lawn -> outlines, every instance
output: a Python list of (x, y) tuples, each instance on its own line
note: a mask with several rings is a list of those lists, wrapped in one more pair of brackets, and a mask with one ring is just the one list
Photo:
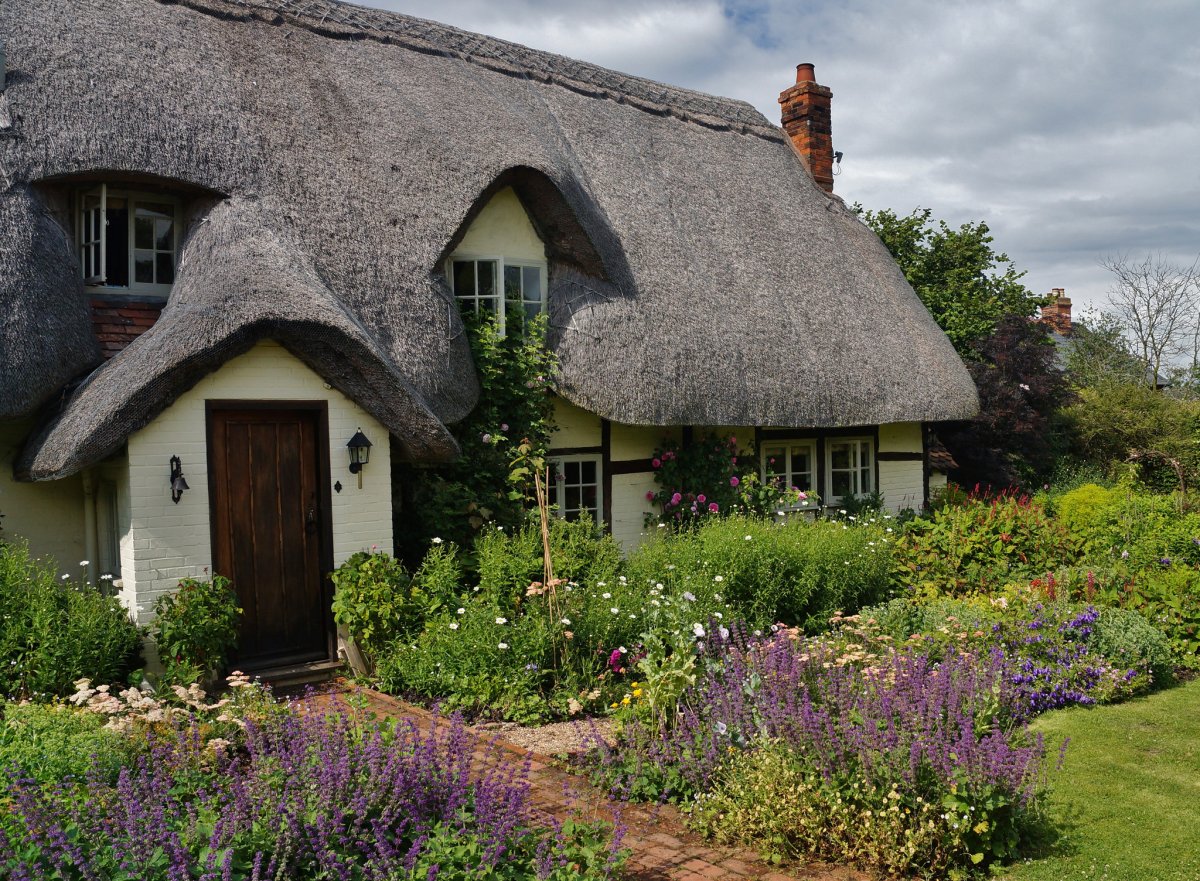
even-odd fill
[(1009, 881), (1073, 881), (1077, 879), (1111, 879), (1115, 881), (1195, 881), (1200, 878), (1200, 707), (1200, 679), (1187, 684), (1122, 704), (1094, 709), (1076, 708), (1046, 714), (1033, 725), (1056, 745), (1064, 736), (1071, 738), (1063, 771), (1056, 777), (1048, 805), (1055, 820), (1063, 826), (1063, 836), (1048, 857), (1015, 867), (1004, 876)]

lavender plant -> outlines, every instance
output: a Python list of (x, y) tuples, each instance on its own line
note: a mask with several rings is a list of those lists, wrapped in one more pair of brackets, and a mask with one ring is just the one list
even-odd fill
[(65, 782), (43, 787), (21, 773), (11, 773), (3, 788), (10, 809), (0, 816), (0, 874), (13, 879), (143, 879), (147, 881), (295, 879), (363, 881), (406, 879), (607, 877), (617, 865), (618, 838), (610, 841), (601, 827), (558, 823), (541, 829), (529, 806), (528, 769), (494, 761), (478, 768), (473, 757), (474, 743), (458, 720), (447, 729), (422, 731), (407, 721), (388, 726), (351, 719), (341, 711), (280, 714), (248, 725), (244, 752), (202, 737), (195, 726), (179, 726), (171, 738), (151, 738), (150, 750), (120, 772), (115, 783), (94, 774), (82, 785)]
[[(916, 651), (899, 651), (870, 667), (845, 659), (830, 645), (778, 633), (758, 640), (735, 627), (726, 638), (719, 629), (709, 629), (702, 655), (704, 672), (682, 700), (674, 724), (665, 731), (631, 720), (616, 748), (596, 742), (592, 755), (595, 773), (620, 793), (639, 798), (664, 798), (693, 802), (738, 775), (739, 763), (767, 744), (782, 745), (820, 799), (847, 798), (850, 791), (884, 793), (884, 808), (894, 803), (902, 813), (897, 823), (915, 833), (927, 812), (921, 805), (943, 805), (943, 812), (971, 817), (970, 831), (946, 851), (963, 866), (1011, 856), (1036, 814), (1045, 750), (1042, 740), (1006, 723), (1018, 698), (999, 652), (980, 657), (964, 652), (949, 652), (938, 664)], [(933, 853), (913, 856), (913, 866), (930, 864)], [(699, 811), (700, 825), (711, 829), (711, 816)]]

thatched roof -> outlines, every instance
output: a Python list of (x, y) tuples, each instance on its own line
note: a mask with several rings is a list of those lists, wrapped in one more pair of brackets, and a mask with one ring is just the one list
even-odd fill
[[(549, 247), (553, 322), (564, 397), (615, 421), (637, 424), (839, 426), (970, 417), (977, 406), (972, 380), (875, 236), (841, 204), (816, 188), (781, 132), (746, 103), (700, 95), (417, 19), (318, 0), (23, 0), (0, 5), (0, 33), (7, 33), (11, 127), (0, 129), (0, 308), (5, 316), (0, 415), (28, 412), (56, 398), (66, 378), (95, 364), (82, 286), (71, 270), (70, 244), (48, 215), (39, 181), (99, 170), (155, 175), (225, 196), (184, 242), (177, 285), (158, 325), (86, 379), (29, 444), (20, 468), (34, 480), (63, 476), (107, 455), (207, 372), (262, 337), (276, 338), (385, 423), (413, 458), (453, 455), (443, 423), (463, 418), (478, 395), (469, 350), (439, 264), (498, 185), (513, 185)], [(35, 217), (44, 235), (7, 217)]]

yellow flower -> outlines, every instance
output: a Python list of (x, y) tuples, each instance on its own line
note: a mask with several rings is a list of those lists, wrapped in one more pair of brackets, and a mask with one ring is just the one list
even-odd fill
[(626, 706), (630, 704), (631, 702), (630, 698), (627, 695), (626, 697), (622, 699), (621, 704)]
[(633, 692), (633, 697), (638, 698), (642, 697), (644, 691), (640, 688), (635, 688)]
[(614, 709), (618, 707), (618, 704), (614, 702), (615, 703), (610, 704), (610, 708), (612, 708)]
[(632, 687), (636, 689), (640, 687), (640, 683), (636, 681), (632, 681)]

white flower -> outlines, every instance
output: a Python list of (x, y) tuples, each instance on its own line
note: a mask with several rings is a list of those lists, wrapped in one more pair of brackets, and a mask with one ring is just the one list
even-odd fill
[(715, 722), (715, 729), (719, 735), (723, 735), (727, 732), (727, 727), (726, 723), (719, 721)]
[(82, 560), (78, 563), (81, 567), (85, 567), (89, 565), (89, 561), (87, 560)]
[(717, 575), (713, 577), (714, 582), (720, 583), (724, 581), (724, 577), (721, 575)]
[[(665, 586), (660, 582), (655, 584), (655, 588), (658, 590), (662, 590)], [(670, 568), (674, 568), (672, 565), (671, 567), (667, 567)]]
[[(601, 581), (596, 583), (598, 587), (605, 587), (607, 582)], [(621, 580), (624, 581), (624, 577), (622, 577)]]
[(729, 639), (730, 631), (725, 627), (723, 626), (719, 628), (719, 632), (722, 639)]
[(611, 598), (611, 596), (612, 596), (610, 592), (606, 592), (602, 594), (602, 598), (607, 599)]
[(697, 638), (701, 638), (704, 637), (705, 633), (704, 627), (699, 623), (694, 623), (692, 626), (692, 631)]
[(627, 650), (625, 646), (620, 646), (619, 645), (618, 650), (621, 654), (626, 654)]
[(501, 642), (497, 644), (500, 650), (506, 650), (510, 647), (507, 643)]
[(435, 537), (431, 540), (433, 544), (441, 544), (443, 543), (443, 539), (439, 537)]
[(70, 575), (65, 573), (61, 576), (61, 580), (65, 581), (69, 580), (70, 576)]
[(571, 620), (565, 617), (561, 619), (561, 623), (564, 625), (569, 626), (571, 625)]
[(494, 622), (499, 625), (504, 625), (508, 623), (506, 617), (497, 617)]
[(460, 607), (456, 610), (456, 614), (461, 615), (465, 614), (465, 608)]
[(718, 619), (722, 619), (723, 617), (722, 613), (718, 612), (713, 612), (713, 616)]
[(111, 573), (107, 574), (100, 575), (100, 581), (112, 581), (114, 577)]
[(612, 614), (619, 614), (620, 610), (616, 607), (611, 607), (610, 610)]
[(454, 621), (449, 624), (449, 628), (452, 630), (457, 630), (459, 627), (459, 623), (456, 621)]
[(745, 541), (751, 541), (752, 539), (752, 535), (745, 535), (744, 538)]

